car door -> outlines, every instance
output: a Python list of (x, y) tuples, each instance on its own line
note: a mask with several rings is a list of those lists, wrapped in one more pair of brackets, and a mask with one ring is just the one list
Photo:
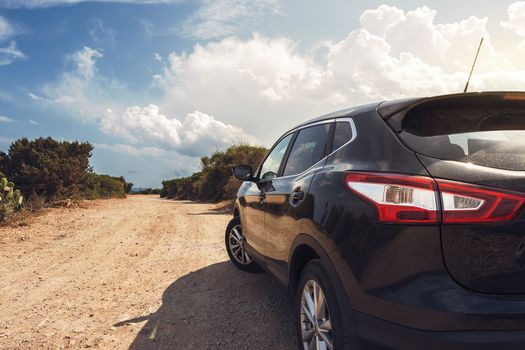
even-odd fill
[(300, 233), (301, 219), (310, 213), (309, 207), (314, 203), (308, 194), (309, 186), (316, 171), (322, 168), (327, 150), (332, 125), (329, 121), (311, 126), (307, 126), (296, 131), (292, 146), (288, 152), (286, 161), (277, 177), (271, 180), (265, 189), (265, 199), (266, 205), (265, 212), (266, 243), (264, 251), (267, 261), (268, 268), (280, 279), (285, 282), (287, 281), (287, 264), (293, 239)]
[(247, 244), (261, 254), (264, 254), (265, 238), (265, 211), (266, 207), (265, 194), (271, 184), (271, 180), (277, 177), (283, 160), (292, 139), (293, 134), (288, 134), (281, 138), (274, 146), (268, 154), (259, 168), (257, 178), (259, 179), (246, 185), (249, 186), (244, 195), (244, 212), (242, 216), (243, 227), (243, 231)]

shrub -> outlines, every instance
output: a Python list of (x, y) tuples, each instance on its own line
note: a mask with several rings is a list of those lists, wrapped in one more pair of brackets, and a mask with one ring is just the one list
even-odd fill
[(117, 197), (125, 197), (126, 194), (125, 189), (126, 184), (122, 177), (114, 177), (107, 175), (101, 175), (93, 173), (88, 173), (83, 178), (81, 187), (82, 191), (84, 197), (90, 199), (104, 198)]
[(176, 196), (178, 187), (177, 184), (177, 179), (171, 179), (173, 180), (168, 180), (162, 181), (162, 188), (160, 192), (160, 197), (163, 198), (173, 199)]
[(58, 199), (68, 197), (78, 197), (81, 191), (80, 186), (83, 178), (89, 170), (89, 160), (93, 148), (92, 144), (66, 141), (59, 142), (49, 137), (30, 140), (23, 138), (12, 143), (9, 148), (8, 154), (0, 153), (0, 170), (18, 184), (23, 193), (30, 193), (35, 192), (38, 196), (50, 199)]
[(63, 141), (59, 142), (49, 137), (30, 140), (23, 138), (12, 143), (7, 154), (0, 152), (0, 174), (4, 173), (18, 184), (23, 193), (31, 193), (28, 204), (31, 209), (38, 210), (48, 201), (52, 202), (67, 198), (87, 198), (92, 199), (96, 198), (123, 197), (132, 190), (133, 184), (127, 183), (124, 177), (114, 177), (107, 175), (98, 175), (92, 172), (89, 163), (93, 146), (87, 143)]
[(161, 189), (155, 188), (156, 189), (148, 188), (141, 188), (141, 189), (134, 191), (133, 194), (157, 194), (157, 195), (161, 194)]
[(241, 183), (232, 176), (232, 166), (240, 164), (246, 164), (256, 168), (262, 160), (267, 151), (266, 148), (241, 144), (232, 146), (222, 152), (216, 152), (210, 157), (204, 157), (201, 159), (202, 165), (202, 175), (197, 183), (198, 193), (198, 198), (204, 200), (211, 200), (215, 201), (223, 199), (233, 199), (237, 191), (232, 188), (238, 188)]
[(29, 210), (33, 212), (37, 212), (41, 210), (45, 207), (45, 200), (43, 197), (39, 197), (34, 190), (29, 196), (26, 202), (26, 206)]
[(0, 223), (6, 223), (14, 214), (22, 209), (23, 201), (24, 201), (23, 197), (18, 189), (15, 190), (15, 186), (13, 182), (8, 182), (7, 178), (3, 177), (0, 181)]

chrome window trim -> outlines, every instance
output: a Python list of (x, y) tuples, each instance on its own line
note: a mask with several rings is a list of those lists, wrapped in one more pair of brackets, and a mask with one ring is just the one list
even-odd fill
[[(276, 145), (280, 143), (285, 137), (305, 128), (322, 124), (330, 123), (334, 122), (337, 118), (330, 118), (332, 119), (323, 120), (303, 125), (294, 128), (290, 130), (289, 130), (280, 137), (272, 146), (269, 150), (265, 157), (256, 170), (257, 178), (261, 175), (260, 173), (262, 169), (262, 165), (266, 162), (267, 158)], [(278, 177), (277, 177), (273, 179), (284, 178), (283, 176), (282, 176)], [(285, 177), (293, 176), (295, 175), (289, 175)], [(293, 137), (292, 140), (290, 141), (293, 141)]]
[(349, 117), (343, 117), (341, 118), (337, 118), (326, 120), (321, 121), (299, 127), (292, 130), (281, 137), (278, 142), (283, 138), (292, 133), (303, 129), (309, 127), (322, 124), (329, 123), (346, 122), (350, 123), (352, 135), (350, 140), (331, 152), (307, 169), (300, 173), (283, 176), (277, 177), (271, 180), (290, 178), (291, 177), (296, 177), (310, 171), (315, 168), (319, 163), (323, 162), (330, 156), (355, 140), (357, 136), (357, 130), (353, 118)]
[(335, 150), (332, 151), (327, 157), (333, 153), (337, 151), (343, 147), (347, 145), (355, 140), (357, 136), (357, 130), (353, 118), (345, 117), (343, 118), (336, 118), (335, 122), (338, 122), (345, 121), (350, 123), (352, 135), (350, 140)]

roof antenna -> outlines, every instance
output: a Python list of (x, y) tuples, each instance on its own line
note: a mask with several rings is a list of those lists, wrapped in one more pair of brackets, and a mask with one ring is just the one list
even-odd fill
[(466, 93), (468, 89), (470, 80), (479, 54), (481, 47), (483, 43), (484, 38), (482, 37), (476, 53), (474, 61), (472, 66), (470, 72), (467, 82), (464, 89), (463, 93)]

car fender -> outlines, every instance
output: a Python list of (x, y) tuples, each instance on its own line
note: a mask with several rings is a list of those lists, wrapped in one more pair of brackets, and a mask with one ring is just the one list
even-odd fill
[(347, 320), (346, 324), (350, 325), (352, 331), (357, 331), (357, 325), (353, 311), (352, 294), (356, 294), (348, 291), (358, 287), (354, 277), (350, 275), (350, 280), (346, 280), (346, 271), (340, 267), (347, 263), (343, 259), (341, 255), (337, 253), (335, 245), (325, 243), (324, 245), (311, 235), (306, 233), (302, 233), (295, 238), (292, 244), (289, 257), (288, 272), (289, 279), (288, 290), (290, 297), (294, 296), (297, 282), (298, 282), (294, 276), (293, 265), (293, 261), (300, 246), (305, 245), (312, 249), (319, 258), (327, 271), (334, 285), (338, 298), (339, 303)]

